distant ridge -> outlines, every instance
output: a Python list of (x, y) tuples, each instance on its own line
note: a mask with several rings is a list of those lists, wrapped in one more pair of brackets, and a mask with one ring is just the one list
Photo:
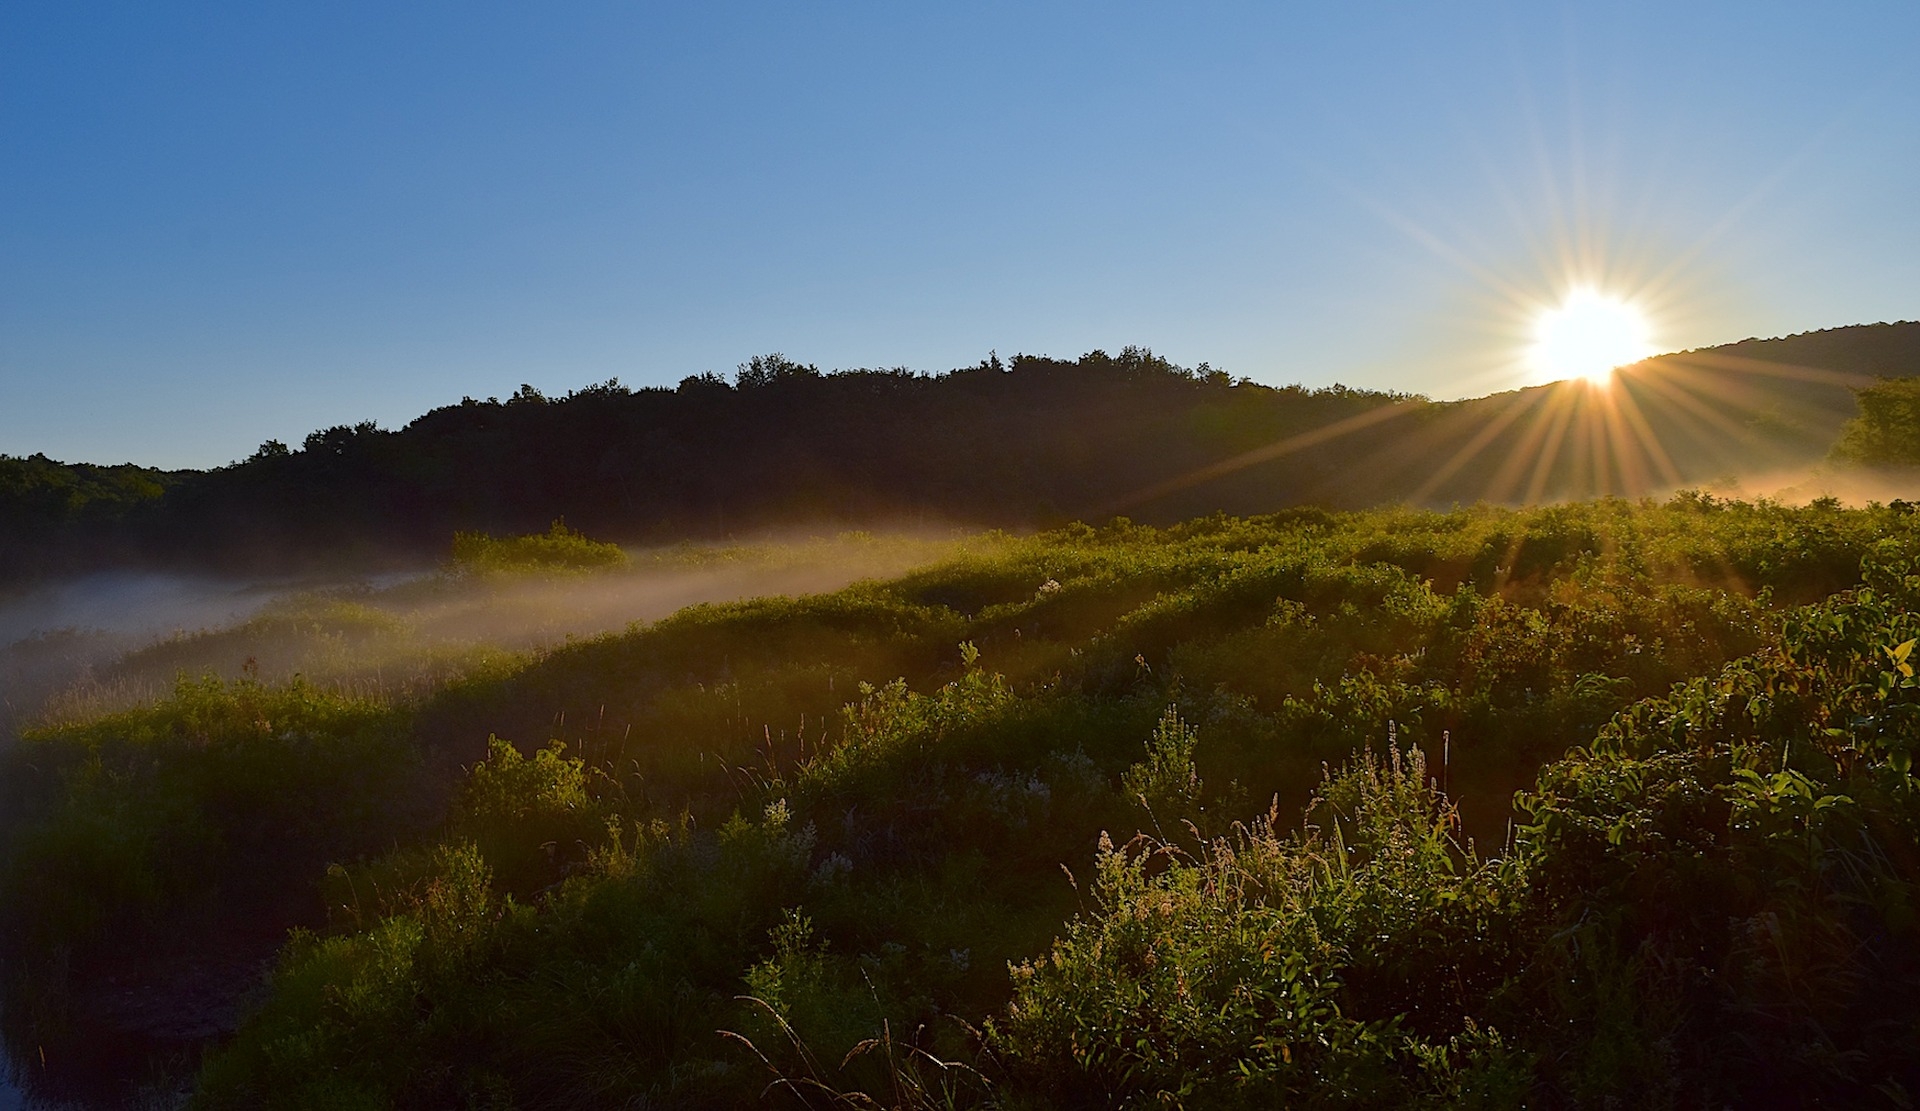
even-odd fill
[(1855, 411), (1854, 391), (1880, 377), (1920, 376), (1920, 322), (1845, 327), (1662, 355), (1622, 369), (1609, 391), (1565, 382), (1454, 402), (1350, 388), (1266, 387), (1201, 366), (1184, 369), (1139, 347), (1067, 360), (1025, 355), (934, 375), (887, 369), (827, 373), (776, 355), (753, 359), (730, 381), (711, 374), (687, 378), (676, 388), (627, 389), (614, 381), (550, 399), (527, 386), (506, 401), (464, 399), (391, 432), (366, 424), (318, 430), (296, 449), (270, 442), (247, 461), (209, 471), (164, 471), (0, 457), (0, 582), (91, 567), (135, 565), (285, 572), (328, 566), (412, 565), (442, 556), (454, 531), (535, 532), (559, 517), (593, 535), (632, 543), (697, 540), (791, 528), (822, 529), (901, 524), (1032, 527), (1120, 514), (1159, 523), (1215, 512), (1263, 513), (1305, 504), (1524, 502), (1604, 495), (1636, 496), (1816, 465)]
[(1771, 338), (1748, 338), (1736, 342), (1658, 356), (1664, 360), (1708, 353), (1769, 362), (1821, 367), (1832, 371), (1876, 377), (1911, 377), (1920, 363), (1920, 321), (1897, 321), (1816, 330)]
[(1617, 371), (1612, 388), (1596, 392), (1580, 381), (1562, 382), (1434, 406), (1413, 415), (1399, 448), (1369, 453), (1352, 481), (1364, 485), (1372, 498), (1438, 504), (1475, 501), (1524, 502), (1604, 495), (1636, 496), (1810, 468), (1822, 460), (1847, 420), (1856, 415), (1855, 391), (1885, 377), (1920, 376), (1920, 322), (1902, 321), (1829, 329), (1773, 339), (1759, 339), (1657, 356)]

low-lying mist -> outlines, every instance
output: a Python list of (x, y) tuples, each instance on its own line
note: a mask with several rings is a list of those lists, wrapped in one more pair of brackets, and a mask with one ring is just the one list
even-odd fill
[(849, 533), (835, 538), (774, 541), (741, 546), (690, 546), (629, 552), (628, 567), (587, 573), (479, 574), (439, 567), (369, 578), (317, 578), (260, 582), (144, 574), (92, 575), (55, 584), (0, 602), (0, 745), (34, 723), (92, 716), (152, 700), (183, 677), (284, 681), (297, 674), (315, 682), (381, 698), (416, 693), (489, 661), (657, 620), (689, 605), (836, 590), (862, 578), (894, 576), (953, 552), (960, 539), (925, 535)]
[(1805, 505), (1818, 498), (1833, 498), (1853, 509), (1876, 503), (1887, 504), (1897, 500), (1920, 501), (1920, 468), (1839, 468), (1823, 465), (1728, 476), (1704, 485), (1705, 490), (1718, 496), (1746, 500), (1763, 499), (1793, 506)]

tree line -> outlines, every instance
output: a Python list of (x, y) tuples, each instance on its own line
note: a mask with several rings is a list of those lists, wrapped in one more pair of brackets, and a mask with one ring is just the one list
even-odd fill
[[(773, 353), (742, 363), (732, 378), (705, 372), (668, 387), (631, 388), (614, 379), (551, 398), (528, 384), (504, 400), (464, 398), (391, 431), (368, 421), (316, 430), (296, 447), (269, 440), (246, 460), (201, 472), (0, 457), (0, 581), (99, 566), (138, 564), (215, 570), (292, 571), (323, 566), (407, 565), (442, 555), (454, 532), (529, 533), (556, 520), (625, 544), (748, 536), (786, 529), (886, 525), (1040, 527), (1121, 515), (1159, 524), (1215, 512), (1260, 513), (1300, 504), (1524, 502), (1605, 495), (1640, 496), (1752, 473), (1819, 464), (1861, 411), (1855, 391), (1920, 373), (1920, 323), (1862, 325), (1663, 356), (1623, 370), (1611, 392), (1566, 382), (1455, 402), (1351, 387), (1268, 387), (1203, 364), (1188, 369), (1140, 346), (1064, 359), (1022, 354), (933, 375), (900, 368), (830, 371)], [(1868, 395), (1868, 421), (1911, 412)], [(1879, 429), (1874, 444), (1898, 443), (1900, 434)]]

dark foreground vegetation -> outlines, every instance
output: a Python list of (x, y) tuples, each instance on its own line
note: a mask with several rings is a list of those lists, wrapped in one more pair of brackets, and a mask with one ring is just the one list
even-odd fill
[[(125, 565), (256, 573), (402, 565), (440, 556), (452, 532), (532, 533), (559, 516), (594, 536), (635, 544), (750, 535), (785, 528), (952, 525), (1030, 529), (1121, 514), (1161, 525), (1215, 512), (1252, 514), (1298, 505), (1517, 503), (1612, 494), (1636, 497), (1807, 467), (1820, 461), (1856, 408), (1854, 391), (1880, 379), (1920, 376), (1920, 322), (1844, 328), (1663, 356), (1627, 369), (1605, 394), (1570, 382), (1451, 403), (1349, 388), (1270, 388), (1202, 365), (1185, 369), (1138, 347), (1066, 360), (1024, 355), (930, 376), (901, 369), (828, 372), (775, 355), (753, 359), (732, 377), (691, 376), (674, 388), (630, 389), (612, 381), (551, 399), (528, 386), (503, 401), (465, 399), (389, 431), (367, 422), (315, 431), (296, 447), (269, 441), (249, 459), (208, 471), (169, 472), (0, 457), (0, 586), (33, 576)], [(1880, 440), (1869, 436), (1862, 461), (1877, 462)]]
[[(1661, 503), (1605, 500), (1525, 511), (1321, 511), (983, 538), (927, 569), (826, 594), (693, 608), (628, 632), (488, 661), (409, 694), (368, 697), (313, 682), (185, 678), (157, 704), (31, 731), (6, 766), (6, 1022), (29, 1076), (83, 1054), (107, 969), (117, 991), (156, 979), (195, 945), (240, 947), (236, 919), (296, 927), (242, 1026), (206, 1056), (193, 1100), (205, 1108), (886, 1106), (890, 1107), (1909, 1106), (1920, 1094), (1920, 794), (1912, 764), (1920, 736), (1920, 522), (1908, 506), (1787, 508), (1686, 494)], [(586, 558), (592, 547), (550, 538), (466, 551), (538, 575), (545, 543)]]

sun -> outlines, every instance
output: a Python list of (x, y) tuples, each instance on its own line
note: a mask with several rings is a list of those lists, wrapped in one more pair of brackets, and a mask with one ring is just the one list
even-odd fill
[(1536, 317), (1531, 362), (1545, 380), (1578, 378), (1602, 387), (1610, 383), (1615, 368), (1636, 362), (1656, 353), (1645, 314), (1628, 301), (1587, 288), (1575, 288), (1558, 307), (1543, 311)]

